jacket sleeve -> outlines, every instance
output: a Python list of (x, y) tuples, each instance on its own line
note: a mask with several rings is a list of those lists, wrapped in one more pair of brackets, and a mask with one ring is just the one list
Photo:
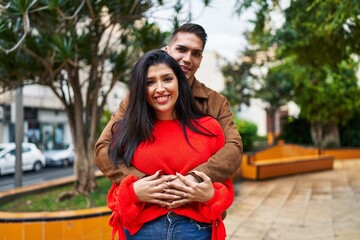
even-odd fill
[(127, 108), (128, 102), (128, 96), (122, 100), (117, 110), (111, 117), (111, 118), (103, 130), (94, 147), (94, 158), (95, 164), (100, 171), (108, 178), (114, 183), (120, 183), (121, 180), (127, 176), (132, 174), (140, 178), (146, 175), (133, 167), (128, 167), (124, 164), (120, 164), (115, 167), (111, 160), (108, 156), (108, 151), (109, 145), (112, 135), (111, 130), (114, 123), (122, 119)]
[(216, 97), (213, 96), (208, 98), (208, 108), (207, 110), (210, 115), (217, 119), (220, 124), (222, 129), (225, 136), (225, 145), (204, 163), (198, 166), (194, 170), (203, 172), (211, 178), (212, 182), (224, 182), (227, 178), (231, 178), (232, 175), (237, 171), (241, 164), (242, 156), (243, 153), (242, 148), (242, 140), (233, 120), (232, 114), (230, 110), (230, 105), (226, 98), (215, 91)]

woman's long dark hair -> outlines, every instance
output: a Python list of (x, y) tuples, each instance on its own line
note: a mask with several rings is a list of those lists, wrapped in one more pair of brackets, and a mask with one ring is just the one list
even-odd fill
[(115, 123), (112, 127), (112, 140), (111, 138), (108, 154), (113, 163), (116, 165), (123, 161), (127, 166), (131, 165), (133, 155), (136, 149), (141, 142), (146, 140), (153, 141), (153, 137), (152, 132), (155, 119), (155, 112), (146, 99), (146, 92), (147, 72), (150, 66), (164, 64), (171, 68), (178, 80), (178, 97), (174, 109), (174, 113), (182, 128), (186, 139), (189, 143), (186, 132), (186, 127), (195, 132), (210, 136), (215, 136), (212, 132), (199, 125), (196, 119), (206, 115), (196, 107), (188, 81), (181, 68), (178, 64), (169, 54), (162, 50), (153, 50), (148, 52), (139, 59), (132, 70), (131, 77), (129, 84), (129, 103), (123, 119)]

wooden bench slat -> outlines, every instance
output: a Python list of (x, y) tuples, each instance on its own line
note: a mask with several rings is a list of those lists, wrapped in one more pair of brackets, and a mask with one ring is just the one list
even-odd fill
[(264, 160), (258, 161), (253, 161), (251, 164), (258, 166), (262, 166), (280, 164), (285, 164), (289, 163), (298, 162), (312, 161), (317, 160), (328, 159), (332, 158), (332, 156), (322, 155), (309, 155), (305, 156), (300, 156), (283, 158), (271, 159)]

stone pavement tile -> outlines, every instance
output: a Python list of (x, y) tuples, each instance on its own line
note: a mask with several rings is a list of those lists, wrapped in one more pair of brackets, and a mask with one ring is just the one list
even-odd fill
[(350, 216), (356, 214), (354, 215), (360, 216), (360, 203), (357, 203), (345, 201), (336, 201), (338, 202), (334, 203), (334, 210), (333, 217), (335, 222), (341, 221), (342, 218), (346, 218)]
[(305, 211), (304, 222), (304, 224), (311, 225), (311, 224), (324, 223), (331, 223), (333, 220), (333, 203), (326, 200), (325, 201), (317, 202), (310, 202)]
[[(320, 179), (317, 181), (313, 182), (313, 186), (312, 187), (313, 193), (327, 194), (331, 194), (332, 186), (330, 179)], [(325, 175), (323, 176), (327, 176), (329, 175)]]
[(321, 224), (304, 225), (300, 224), (296, 225), (289, 224), (285, 224), (274, 224), (264, 239), (267, 240), (293, 240), (297, 239), (302, 240), (316, 239), (329, 240), (334, 239), (334, 232), (333, 227), (331, 223)]
[(237, 194), (234, 203), (229, 209), (227, 217), (224, 222), (226, 226), (228, 235), (227, 240), (327, 240), (360, 240), (360, 159), (354, 160), (335, 161), (333, 170), (302, 174), (263, 181), (243, 181), (235, 184)]
[(237, 228), (235, 232), (231, 233), (229, 231), (227, 240), (228, 239), (234, 240), (239, 239), (254, 239), (258, 240), (262, 239), (266, 236), (267, 232), (271, 225), (268, 223), (252, 221), (247, 221), (242, 224), (240, 228)]
[(351, 199), (353, 199), (355, 197), (355, 193), (349, 188), (350, 189), (334, 190), (333, 191), (333, 199), (336, 200), (340, 200), (345, 201)]
[(316, 201), (321, 201), (332, 200), (332, 192), (330, 191), (313, 191), (311, 196), (311, 200)]
[[(304, 178), (304, 174), (300, 174), (302, 175), (296, 175), (296, 185), (294, 187), (295, 190), (302, 190), (307, 191), (312, 189), (313, 184), (311, 180), (306, 178)], [(310, 176), (309, 177), (310, 179)]]
[(289, 196), (289, 197), (286, 202), (286, 205), (302, 205), (308, 203), (309, 199), (311, 195), (311, 189), (308, 189), (300, 188), (296, 185)]
[(228, 213), (235, 212), (236, 212), (238, 216), (247, 216), (253, 212), (261, 203), (261, 201), (247, 201), (244, 199), (240, 199), (242, 200), (234, 201), (231, 207), (228, 211)]
[(334, 224), (336, 240), (351, 240), (349, 239), (359, 240), (360, 238), (360, 213), (359, 209), (354, 209), (354, 213), (347, 214), (339, 217), (335, 219)]
[(227, 236), (229, 236), (235, 232), (236, 232), (236, 231), (239, 226), (239, 224), (235, 222), (229, 221), (228, 220), (225, 224), (226, 226), (226, 230)]
[(288, 206), (290, 205), (285, 205), (278, 214), (275, 220), (274, 219), (274, 223), (281, 224), (302, 224), (304, 221), (304, 215), (305, 211), (303, 210), (307, 207), (303, 204), (298, 204), (300, 205), (296, 205)]

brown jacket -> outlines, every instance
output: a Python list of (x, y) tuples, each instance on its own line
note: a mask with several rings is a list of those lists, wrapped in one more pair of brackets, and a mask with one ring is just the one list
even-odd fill
[[(204, 163), (193, 169), (203, 172), (211, 178), (213, 182), (222, 182), (233, 175), (240, 166), (242, 157), (242, 141), (234, 123), (229, 103), (224, 96), (206, 87), (206, 86), (195, 79), (192, 84), (191, 87), (196, 103), (201, 110), (217, 119), (221, 125), (225, 136), (226, 142), (223, 148), (221, 149)], [(118, 183), (125, 177), (132, 174), (140, 178), (146, 175), (133, 167), (127, 167), (124, 163), (116, 167), (115, 168), (108, 156), (108, 146), (111, 139), (111, 126), (117, 121), (123, 118), (123, 116), (128, 104), (128, 98), (125, 98), (121, 103), (116, 113), (112, 115), (110, 120), (100, 136), (95, 146), (95, 165), (113, 182)]]

